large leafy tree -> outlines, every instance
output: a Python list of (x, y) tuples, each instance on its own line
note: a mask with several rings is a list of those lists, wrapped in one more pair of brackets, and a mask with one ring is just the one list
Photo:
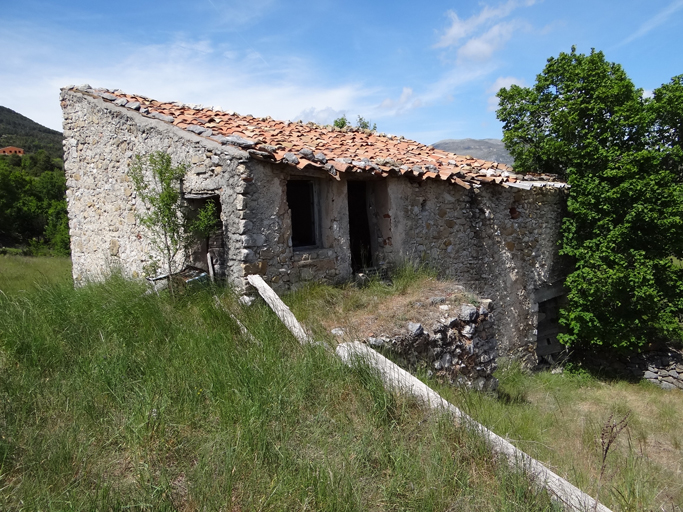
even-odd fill
[(56, 254), (69, 254), (69, 236), (67, 210), (65, 197), (66, 181), (61, 165), (61, 161), (52, 160), (44, 151), (36, 155), (13, 155), (0, 157), (0, 244), (4, 244), (29, 246), (34, 252), (41, 252), (47, 249)]
[(568, 213), (562, 224), (561, 253), (573, 258), (575, 266), (567, 281), (569, 305), (562, 313), (561, 322), (568, 331), (560, 337), (564, 344), (576, 346), (604, 345), (617, 348), (634, 348), (663, 339), (682, 338), (679, 316), (683, 310), (683, 271), (677, 261), (683, 257), (683, 188), (682, 183), (683, 143), (683, 79), (678, 77), (654, 91), (653, 98), (645, 98), (618, 64), (607, 62), (602, 52), (592, 51), (589, 55), (579, 54), (574, 49), (550, 60), (531, 88), (513, 86), (499, 90), (500, 107), (496, 115), (504, 124), (504, 142), (515, 160), (515, 168), (522, 172), (543, 172), (560, 174), (571, 186), (568, 202)]

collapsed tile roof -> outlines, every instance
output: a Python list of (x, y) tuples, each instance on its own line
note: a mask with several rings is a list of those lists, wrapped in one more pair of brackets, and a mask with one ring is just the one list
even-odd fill
[(407, 175), (420, 180), (438, 179), (457, 184), (467, 189), (489, 183), (526, 189), (539, 186), (563, 188), (569, 185), (555, 180), (554, 175), (515, 175), (511, 168), (502, 163), (492, 162), (447, 152), (405, 138), (352, 127), (339, 128), (308, 123), (274, 120), (269, 117), (255, 117), (222, 110), (218, 107), (204, 107), (200, 105), (175, 102), (162, 102), (139, 95), (127, 94), (117, 89), (94, 88), (84, 85), (67, 87), (66, 89), (97, 96), (116, 105), (137, 111), (143, 115), (160, 120), (220, 143), (234, 145), (247, 151), (252, 158), (304, 168), (312, 166), (323, 169), (338, 180), (341, 172), (363, 172), (382, 176), (395, 175)]

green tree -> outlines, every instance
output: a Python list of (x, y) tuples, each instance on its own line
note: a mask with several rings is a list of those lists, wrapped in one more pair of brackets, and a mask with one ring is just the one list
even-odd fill
[[(377, 129), (376, 123), (372, 123), (359, 115), (356, 123), (356, 127), (362, 129), (370, 129), (375, 132)], [(346, 116), (346, 114), (334, 120), (333, 125), (337, 128), (343, 128), (352, 125)]]
[(568, 214), (562, 225), (561, 253), (574, 259), (575, 269), (567, 278), (569, 306), (562, 312), (561, 321), (568, 331), (559, 340), (570, 346), (606, 346), (618, 348), (632, 348), (663, 339), (681, 338), (683, 334), (678, 318), (683, 311), (683, 270), (673, 263), (683, 256), (683, 202), (681, 140), (683, 84), (680, 76), (656, 90), (653, 99), (644, 98), (620, 66), (606, 61), (602, 52), (592, 51), (589, 55), (579, 54), (574, 49), (550, 60), (531, 88), (515, 86), (499, 90), (500, 107), (496, 115), (504, 124), (504, 142), (515, 160), (515, 168), (522, 172), (544, 172), (560, 174), (571, 186), (568, 201)]
[(43, 251), (47, 248), (58, 254), (69, 254), (68, 220), (65, 196), (66, 182), (63, 169), (44, 152), (37, 157), (33, 155), (0, 157), (0, 238), (3, 244), (30, 246), (33, 251)]
[(347, 115), (342, 115), (342, 116), (334, 120), (333, 124), (336, 128), (340, 128), (340, 129), (350, 125), (350, 124), (346, 116)]
[(375, 132), (377, 128), (376, 123), (373, 123), (371, 128), (371, 121), (364, 119), (362, 116), (358, 115), (356, 126), (359, 128), (364, 129), (370, 129)]
[(141, 223), (149, 230), (151, 243), (163, 256), (163, 263), (169, 276), (169, 291), (174, 294), (172, 275), (185, 264), (187, 250), (191, 243), (200, 236), (205, 236), (215, 228), (218, 220), (214, 204), (210, 202), (196, 214), (195, 219), (190, 220), (187, 207), (181, 196), (181, 184), (188, 168), (184, 165), (173, 166), (170, 155), (162, 152), (155, 152), (145, 157), (137, 155), (134, 163), (128, 172), (133, 182), (137, 197), (144, 204), (146, 211), (138, 216)]

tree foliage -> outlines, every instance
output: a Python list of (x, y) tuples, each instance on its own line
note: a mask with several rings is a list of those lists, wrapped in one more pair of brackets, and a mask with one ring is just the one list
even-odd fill
[[(144, 157), (137, 155), (134, 163), (128, 172), (133, 182), (137, 198), (145, 205), (146, 211), (138, 215), (140, 222), (149, 230), (151, 244), (162, 254), (164, 267), (169, 276), (178, 271), (185, 263), (189, 246), (198, 238), (207, 236), (215, 227), (218, 221), (216, 207), (211, 201), (199, 211), (193, 220), (181, 195), (181, 185), (188, 168), (184, 165), (173, 166), (170, 155), (162, 152), (156, 152)], [(173, 294), (173, 280), (169, 278), (169, 289)]]
[(515, 168), (522, 172), (543, 172), (559, 174), (571, 185), (568, 201), (568, 213), (562, 224), (561, 253), (572, 257), (576, 267), (567, 280), (569, 306), (562, 312), (561, 321), (568, 331), (559, 338), (564, 344), (578, 346), (602, 345), (618, 348), (632, 348), (663, 339), (682, 338), (679, 316), (683, 310), (683, 271), (676, 262), (683, 257), (683, 196), (682, 175), (683, 79), (679, 75), (655, 91), (652, 98), (645, 98), (642, 90), (635, 87), (620, 65), (606, 61), (602, 52), (592, 51), (589, 55), (579, 54), (574, 49), (550, 60), (531, 88), (515, 86), (499, 91), (500, 107), (496, 115), (504, 124), (504, 142), (515, 160)]
[[(377, 131), (377, 125), (366, 119), (359, 115), (358, 115), (356, 127), (362, 129), (369, 129), (373, 131)], [(333, 121), (333, 125), (337, 128), (344, 128), (351, 125), (351, 123), (348, 119), (345, 114), (338, 118)]]
[(8, 108), (0, 106), (0, 147), (15, 146), (23, 149), (26, 154), (31, 154), (36, 153), (41, 150), (45, 151), (52, 158), (63, 159), (63, 153), (62, 142), (63, 138), (62, 133), (48, 128), (39, 124), (24, 116)]
[(22, 156), (14, 155), (0, 157), (0, 243), (8, 245), (23, 245), (33, 252), (42, 252), (46, 249), (57, 254), (69, 254), (70, 245), (67, 210), (65, 195), (66, 183), (61, 160), (52, 158), (43, 150), (36, 153)]

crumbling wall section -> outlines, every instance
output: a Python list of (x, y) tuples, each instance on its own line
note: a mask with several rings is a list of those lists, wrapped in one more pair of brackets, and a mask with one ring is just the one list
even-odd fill
[(424, 263), (473, 290), (479, 295), (491, 297), (503, 312), (495, 323), (500, 355), (514, 355), (534, 364), (536, 360), (536, 344), (537, 304), (533, 303), (535, 290), (562, 279), (563, 269), (559, 262), (557, 241), (565, 200), (563, 190), (550, 187), (537, 187), (527, 190), (491, 184), (470, 189), (438, 182), (411, 182), (406, 179), (387, 178), (387, 182), (392, 200), (388, 213), (392, 220), (393, 245), (398, 249), (397, 260)]
[[(235, 219), (239, 206), (234, 190), (242, 180), (236, 168), (248, 155), (236, 148), (226, 147), (172, 126), (160, 120), (143, 117), (133, 110), (107, 102), (84, 91), (62, 90), (61, 97), (64, 119), (64, 155), (74, 280), (76, 284), (104, 278), (117, 268), (130, 278), (142, 277), (148, 272), (150, 261), (161, 258), (150, 242), (149, 232), (138, 222), (138, 216), (143, 206), (137, 199), (128, 171), (136, 155), (147, 155), (158, 150), (170, 154), (174, 165), (185, 164), (190, 169), (183, 183), (183, 194), (218, 195), (223, 205), (221, 219), (227, 232), (237, 229)], [(217, 266), (220, 270), (225, 265), (219, 261)]]
[(482, 299), (477, 306), (470, 304), (462, 304), (456, 315), (438, 322), (432, 326), (426, 327), (418, 323), (407, 323), (407, 334), (391, 337), (371, 337), (365, 341), (371, 346), (385, 350), (397, 356), (398, 364), (413, 372), (417, 370), (426, 370), (429, 375), (459, 386), (491, 391), (497, 388), (499, 381), (492, 375), (497, 368), (496, 359), (498, 355), (497, 342), (494, 335), (493, 305), (491, 300)]

